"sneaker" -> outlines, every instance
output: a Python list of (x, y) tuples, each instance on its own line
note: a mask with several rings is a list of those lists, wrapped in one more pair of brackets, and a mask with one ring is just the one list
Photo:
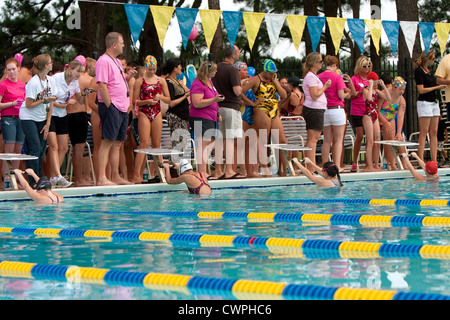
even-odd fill
[(357, 172), (357, 164), (355, 163), (353, 163), (351, 168), (351, 172)]
[(65, 188), (70, 186), (74, 183), (72, 182), (67, 181), (64, 177), (60, 176), (57, 179), (57, 186), (60, 187)]
[(58, 186), (58, 179), (55, 177), (53, 177), (49, 179), (50, 182), (52, 186), (52, 188), (54, 188)]

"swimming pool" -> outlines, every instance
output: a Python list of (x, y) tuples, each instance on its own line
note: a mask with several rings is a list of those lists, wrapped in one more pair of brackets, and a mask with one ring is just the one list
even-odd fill
[[(125, 195), (97, 197), (66, 197), (66, 202), (58, 206), (40, 206), (28, 201), (4, 201), (0, 210), (0, 260), (19, 263), (11, 268), (0, 263), (1, 299), (154, 299), (240, 299), (268, 297), (285, 298), (320, 298), (312, 293), (287, 293), (287, 284), (299, 290), (300, 286), (320, 287), (324, 299), (336, 298), (336, 289), (367, 289), (386, 293), (392, 299), (391, 292), (416, 293), (441, 297), (450, 295), (448, 237), (450, 226), (447, 219), (450, 212), (447, 202), (450, 198), (450, 177), (442, 177), (440, 183), (415, 182), (410, 178), (400, 177), (394, 180), (346, 181), (343, 189), (321, 189), (304, 181), (300, 184), (284, 183), (267, 187), (255, 181), (253, 187), (216, 184), (211, 196), (194, 196), (175, 188), (159, 193), (145, 193), (140, 189)], [(181, 283), (166, 282), (145, 284), (143, 279), (150, 274), (169, 275)], [(236, 290), (236, 278), (244, 287), (246, 281), (276, 289)], [(82, 281), (66, 281), (75, 274), (67, 271), (70, 266), (81, 267)], [(411, 201), (396, 204), (391, 201), (368, 203), (369, 199), (398, 199)], [(200, 279), (213, 279), (221, 285), (212, 289)], [(443, 200), (430, 206), (416, 201), (424, 199)], [(427, 248), (448, 248), (438, 254), (426, 253)], [(84, 268), (99, 272), (100, 276), (85, 276)], [(427, 217), (444, 218), (444, 222), (424, 219)], [(351, 250), (343, 250), (344, 244), (353, 246)]]

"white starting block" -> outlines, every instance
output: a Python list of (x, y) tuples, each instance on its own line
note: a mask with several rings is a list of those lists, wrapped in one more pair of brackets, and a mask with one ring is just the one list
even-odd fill
[(11, 179), (11, 183), (14, 190), (18, 190), (18, 187), (16, 178), (14, 174), (10, 174), (10, 173), (13, 169), (11, 162), (11, 161), (22, 160), (37, 160), (38, 158), (39, 157), (22, 154), (4, 153), (0, 153), (0, 160), (6, 161), (7, 169)]
[(147, 148), (145, 149), (135, 149), (134, 151), (139, 153), (143, 153), (149, 155), (151, 155), (159, 173), (161, 180), (161, 182), (166, 182), (165, 176), (165, 172), (164, 168), (161, 168), (160, 165), (159, 157), (162, 156), (170, 156), (179, 155), (183, 153), (184, 152), (173, 149), (151, 148)]
[(398, 153), (396, 147), (409, 147), (418, 146), (419, 143), (415, 142), (410, 142), (398, 140), (382, 140), (380, 141), (375, 141), (375, 143), (383, 144), (384, 145), (391, 146), (393, 153), (395, 156), (396, 161), (397, 165), (400, 169), (400, 170), (404, 170), (404, 168), (401, 161), (399, 151)]
[(280, 150), (287, 165), (291, 174), (291, 175), (296, 176), (296, 174), (291, 162), (292, 158), (291, 160), (288, 152), (293, 151), (306, 151), (313, 150), (309, 147), (306, 147), (301, 145), (289, 144), (268, 144), (264, 146), (267, 147)]

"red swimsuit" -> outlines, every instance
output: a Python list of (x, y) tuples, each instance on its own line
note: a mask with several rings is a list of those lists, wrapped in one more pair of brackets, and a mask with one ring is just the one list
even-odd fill
[[(146, 83), (145, 79), (143, 77), (143, 82), (140, 89), (140, 94), (139, 96), (140, 100), (144, 100), (153, 99), (157, 94), (161, 94), (162, 88), (159, 77), (156, 84), (150, 84)], [(154, 105), (144, 105), (139, 107), (139, 110), (143, 113), (148, 117), (150, 121), (153, 121), (156, 117), (161, 111), (161, 107), (159, 102)]]

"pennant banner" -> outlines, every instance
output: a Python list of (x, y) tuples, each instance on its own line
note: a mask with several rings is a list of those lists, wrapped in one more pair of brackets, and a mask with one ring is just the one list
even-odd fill
[(260, 28), (261, 23), (265, 16), (265, 14), (263, 13), (243, 12), (243, 19), (247, 34), (248, 41), (250, 49), (251, 50), (252, 50), (254, 43), (255, 40)]
[(199, 10), (194, 8), (185, 8), (177, 7), (175, 11), (177, 17), (182, 39), (183, 46), (185, 50), (189, 39), (189, 37), (193, 27)]
[(435, 28), (437, 35), (439, 46), (440, 46), (441, 56), (445, 55), (444, 54), (448, 39), (448, 37), (450, 30), (450, 23), (435, 23)]
[(286, 18), (288, 25), (293, 41), (295, 47), (298, 52), (299, 48), (302, 38), (307, 17), (305, 16), (287, 15)]
[(309, 33), (311, 38), (312, 46), (314, 53), (316, 53), (317, 46), (318, 46), (323, 29), (325, 25), (326, 19), (325, 17), (312, 16), (308, 16), (306, 22), (307, 20), (307, 25)]
[(380, 45), (381, 33), (382, 21), (380, 20), (365, 20), (365, 23), (371, 35), (373, 43), (375, 47), (377, 55), (379, 55), (379, 49)]
[(382, 25), (385, 31), (387, 37), (391, 46), (393, 52), (395, 56), (397, 51), (398, 46), (399, 30), (400, 22), (398, 21), (382, 21)]
[(349, 30), (353, 37), (355, 42), (362, 53), (364, 52), (364, 47), (365, 29), (365, 25), (364, 20), (358, 19), (347, 19), (347, 25), (349, 29)]
[(199, 13), (202, 23), (203, 30), (205, 35), (205, 38), (208, 49), (210, 49), (210, 46), (216, 32), (220, 19), (222, 12), (221, 10), (207, 10), (201, 9), (200, 8)]
[(337, 55), (339, 50), (344, 31), (346, 22), (347, 19), (343, 18), (338, 18), (326, 17), (331, 36), (335, 50), (335, 54)]
[(286, 18), (286, 15), (280, 14), (266, 14), (265, 17), (266, 24), (272, 51), (272, 54), (279, 40), (279, 36), (284, 23)]
[(419, 22), (409, 21), (402, 21), (401, 20), (400, 25), (402, 29), (405, 41), (411, 57), (412, 59), (413, 49), (416, 38), (418, 23)]
[(162, 48), (163, 44), (168, 27), (174, 11), (175, 11), (175, 7), (170, 7), (158, 6), (150, 5), (150, 9), (152, 14), (157, 33), (160, 43), (160, 44)]
[(225, 27), (227, 31), (228, 36), (228, 40), (230, 44), (231, 47), (234, 47), (234, 45), (239, 29), (242, 20), (243, 14), (243, 12), (239, 11), (224, 11), (223, 10), (222, 15), (224, 22)]
[(124, 6), (128, 21), (129, 27), (130, 27), (130, 31), (134, 45), (136, 45), (143, 27), (149, 9), (149, 5), (135, 5), (125, 4)]
[(431, 45), (431, 42), (434, 31), (435, 28), (434, 23), (426, 22), (419, 22), (419, 29), (421, 34), (423, 45), (424, 45), (425, 53), (428, 54), (429, 49)]

